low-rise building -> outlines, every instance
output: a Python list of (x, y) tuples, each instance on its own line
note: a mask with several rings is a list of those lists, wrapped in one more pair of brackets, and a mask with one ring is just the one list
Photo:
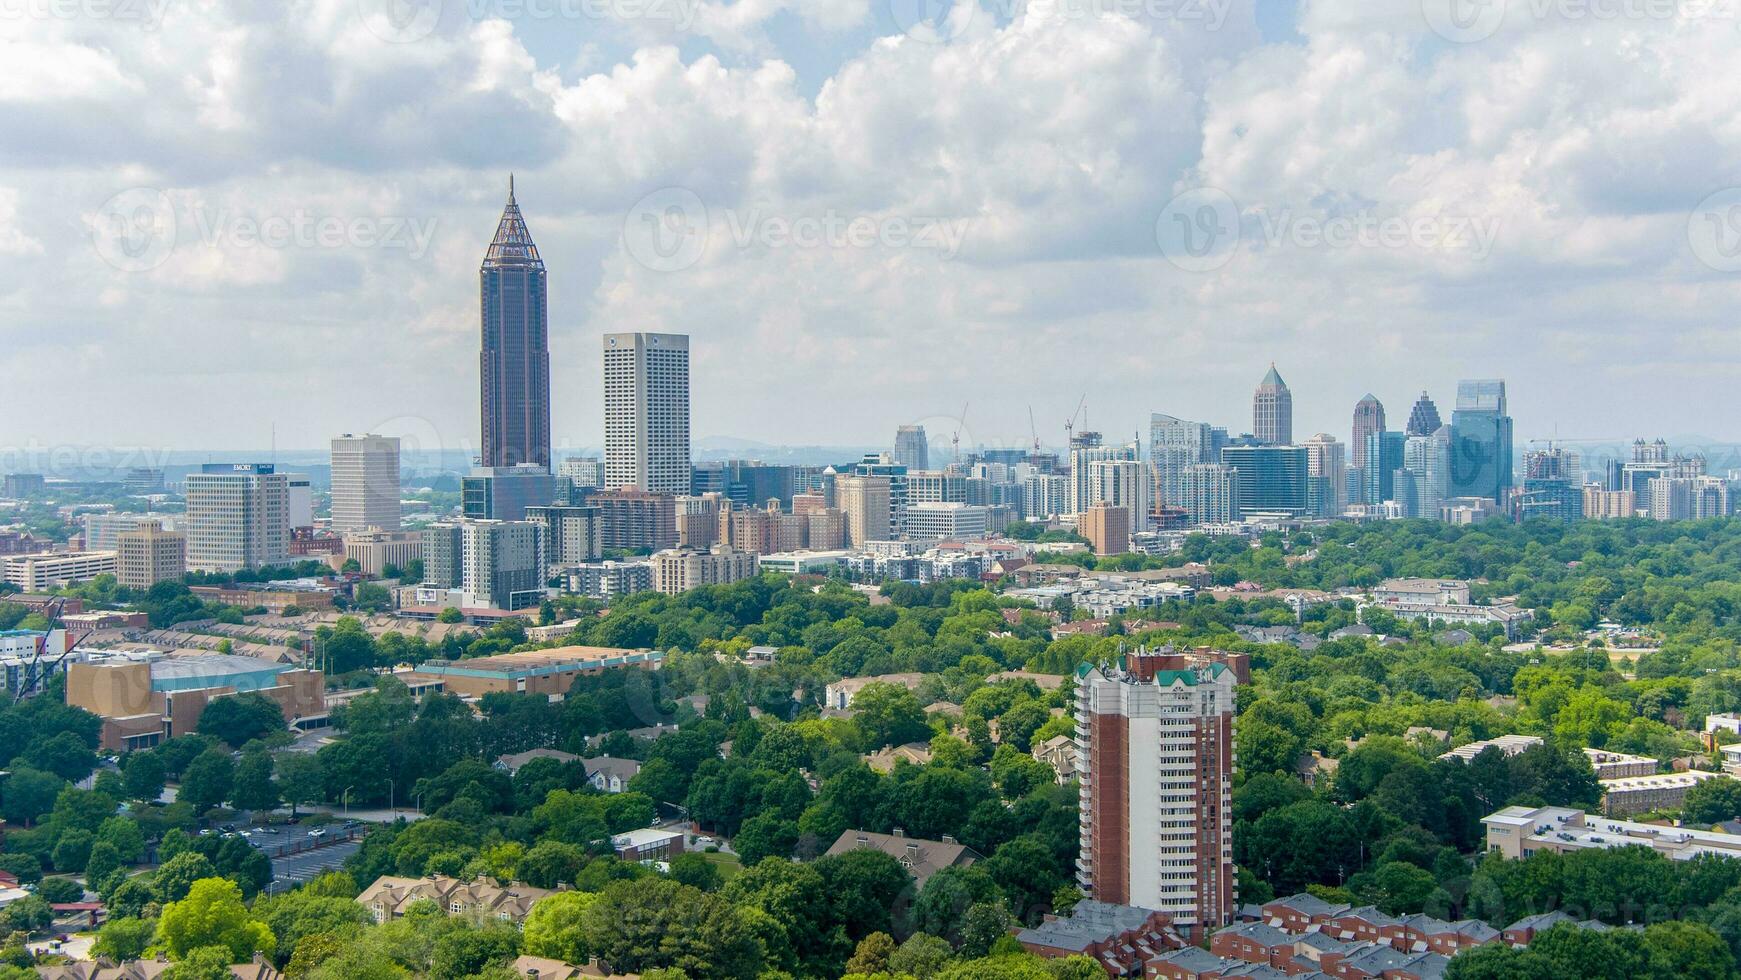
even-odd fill
[(1471, 761), (1487, 748), (1495, 748), (1507, 757), (1518, 755), (1530, 748), (1543, 744), (1543, 739), (1537, 736), (1519, 735), (1514, 734), (1464, 744), (1440, 755), (1439, 759), (1459, 758), (1467, 762)]
[(1591, 763), (1598, 780), (1608, 780), (1653, 775), (1658, 772), (1659, 764), (1657, 759), (1597, 749), (1585, 748), (1584, 753)]
[(665, 656), (660, 651), (578, 646), (566, 646), (454, 661), (428, 661), (418, 666), (413, 675), (442, 680), (448, 692), (470, 697), (478, 697), (488, 693), (540, 693), (548, 695), (564, 695), (579, 674), (625, 667), (643, 667), (655, 669)]
[(854, 697), (865, 687), (874, 683), (893, 684), (905, 687), (910, 690), (916, 690), (925, 677), (923, 673), (910, 672), (861, 677), (845, 678), (827, 685), (825, 689), (824, 707), (842, 710), (850, 708)]
[(7, 556), (0, 559), (0, 578), (24, 592), (41, 592), (90, 580), (102, 575), (115, 575), (119, 569), (119, 554), (113, 550), (82, 552), (46, 553)]
[(439, 874), (435, 874), (420, 878), (385, 876), (377, 879), (357, 896), (356, 901), (368, 910), (378, 924), (403, 916), (414, 903), (429, 900), (450, 915), (466, 915), (482, 920), (492, 919), (522, 924), (536, 902), (552, 894), (554, 890), (535, 888), (516, 881), (506, 884), (485, 876), (469, 882)]
[(949, 867), (967, 867), (982, 858), (977, 852), (948, 836), (939, 841), (907, 837), (900, 830), (887, 834), (850, 829), (841, 834), (826, 853), (831, 857), (859, 849), (878, 850), (896, 859), (914, 879), (917, 892), (934, 873)]
[(1085, 900), (1077, 903), (1068, 916), (1046, 915), (1040, 925), (1019, 930), (1014, 937), (1028, 952), (1047, 958), (1085, 956), (1097, 962), (1113, 977), (1141, 977), (1148, 961), (1167, 952), (1185, 947), (1187, 941), (1171, 928), (1171, 918), (1156, 910)]
[(1728, 779), (1733, 777), (1723, 774), (1697, 770), (1680, 771), (1599, 780), (1603, 793), (1603, 813), (1609, 816), (1620, 817), (1656, 811), (1678, 810), (1683, 806), (1687, 793), (1700, 782), (1712, 779)]
[(412, 562), (423, 558), (423, 535), (421, 531), (384, 530), (372, 528), (345, 534), (342, 539), (344, 561), (357, 561), (361, 574), (377, 577), (382, 576), (389, 565), (402, 571)]
[(676, 549), (658, 552), (653, 557), (653, 589), (664, 594), (673, 595), (704, 586), (729, 584), (755, 577), (759, 569), (759, 558), (755, 553), (736, 550), (724, 544), (705, 552), (683, 549)]
[(1487, 849), (1509, 858), (1521, 858), (1545, 849), (1564, 853), (1583, 849), (1646, 846), (1673, 860), (1689, 860), (1704, 853), (1741, 859), (1741, 835), (1634, 822), (1616, 818), (1593, 816), (1574, 808), (1511, 806), (1483, 818), (1487, 836)]
[(625, 792), (630, 781), (637, 775), (641, 768), (641, 763), (635, 760), (617, 758), (609, 756), (601, 756), (582, 760), (589, 784), (599, 791), (612, 794)]
[(618, 596), (653, 590), (653, 565), (648, 559), (626, 561), (609, 560), (571, 565), (564, 573), (565, 591), (609, 602)]
[(612, 836), (612, 846), (619, 860), (636, 862), (643, 861), (668, 861), (684, 853), (684, 832), (654, 828), (641, 828)]
[(506, 772), (511, 776), (517, 773), (525, 765), (538, 759), (550, 759), (560, 763), (569, 763), (582, 761), (582, 757), (555, 749), (538, 748), (522, 752), (504, 755), (495, 760), (494, 767)]
[(103, 720), (100, 737), (103, 748), (118, 751), (150, 748), (172, 737), (194, 731), (206, 706), (221, 697), (244, 692), (260, 693), (278, 704), (288, 725), (324, 724), (326, 716), (325, 681), (323, 673), (250, 657), (222, 654), (172, 656), (151, 652), (102, 656), (67, 667), (66, 703), (93, 713)]
[(43, 684), (49, 677), (64, 673), (66, 668), (67, 635), (64, 629), (46, 631), (15, 629), (0, 631), (0, 676), (5, 682), (5, 693), (10, 698), (17, 698), (27, 686), (32, 692), (40, 691)]
[(190, 586), (190, 593), (204, 601), (243, 608), (262, 607), (274, 614), (281, 614), (287, 609), (293, 608), (305, 611), (323, 611), (335, 608), (334, 600), (340, 590), (335, 586), (309, 581), (305, 582), (239, 583), (232, 586)]
[(1059, 784), (1064, 784), (1076, 778), (1077, 764), (1077, 748), (1074, 737), (1070, 735), (1058, 735), (1044, 741), (1035, 743), (1031, 749), (1032, 756), (1037, 760), (1051, 767)]

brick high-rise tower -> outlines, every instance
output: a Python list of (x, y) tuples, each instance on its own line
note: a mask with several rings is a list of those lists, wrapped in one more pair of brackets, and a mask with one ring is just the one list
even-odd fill
[(1231, 786), (1234, 762), (1234, 692), (1242, 665), (1240, 655), (1166, 649), (1127, 654), (1124, 666), (1083, 666), (1078, 672), (1076, 716), (1080, 786), (1081, 837), (1077, 879), (1088, 897), (1100, 901), (1165, 911), (1181, 929), (1197, 936), (1231, 922), (1235, 910), (1237, 877), (1232, 858)]

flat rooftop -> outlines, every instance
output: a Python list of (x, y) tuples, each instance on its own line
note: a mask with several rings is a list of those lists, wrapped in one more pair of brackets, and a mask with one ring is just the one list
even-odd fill
[(590, 669), (656, 661), (664, 657), (660, 651), (580, 646), (566, 646), (455, 661), (430, 661), (417, 666), (420, 673), (457, 674), (464, 676), (530, 676), (579, 669)]

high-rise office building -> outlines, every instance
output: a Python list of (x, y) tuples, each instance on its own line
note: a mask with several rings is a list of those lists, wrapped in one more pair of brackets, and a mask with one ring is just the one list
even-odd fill
[(153, 520), (144, 522), (117, 535), (116, 549), (118, 556), (116, 582), (121, 587), (143, 591), (160, 581), (180, 581), (186, 572), (187, 537), (179, 532), (165, 530), (161, 522)]
[(173, 516), (147, 513), (131, 513), (100, 512), (81, 515), (83, 530), (83, 551), (118, 551), (120, 535), (148, 523), (158, 523), (162, 528), (174, 530)]
[(1442, 505), (1449, 495), (1450, 473), (1451, 429), (1442, 425), (1429, 434), (1406, 437), (1403, 452), (1403, 469), (1408, 475), (1408, 499), (1404, 501), (1406, 516), (1439, 519)]
[(1072, 513), (1080, 513), (1096, 502), (1090, 484), (1092, 463), (1111, 461), (1139, 461), (1141, 456), (1140, 444), (1134, 442), (1121, 446), (1103, 446), (1098, 433), (1078, 433), (1075, 438), (1081, 442), (1070, 450), (1071, 478), (1067, 486), (1067, 505)]
[(909, 471), (929, 470), (928, 440), (925, 428), (921, 425), (903, 425), (898, 428), (892, 456), (894, 462), (907, 467)]
[(205, 464), (198, 473), (189, 474), (185, 482), (186, 514), (183, 530), (187, 537), (187, 565), (190, 570), (228, 573), (289, 562), (289, 480), (271, 464)]
[(1308, 475), (1310, 482), (1308, 498), (1308, 512), (1317, 517), (1333, 517), (1341, 514), (1345, 506), (1346, 466), (1344, 447), (1334, 436), (1326, 433), (1318, 433), (1302, 444), (1307, 451)]
[(1259, 442), (1269, 445), (1292, 445), (1292, 424), (1293, 410), (1291, 393), (1273, 363), (1255, 392), (1253, 405), (1253, 434)]
[(1219, 463), (1187, 465), (1181, 477), (1181, 499), (1179, 504), (1187, 513), (1189, 523), (1199, 525), (1237, 521), (1242, 517), (1237, 499), (1236, 472), (1230, 467)]
[(516, 202), (510, 177), (509, 197), (480, 271), (481, 333), (480, 363), (482, 454), (479, 463), (485, 467), (511, 467), (528, 463), (549, 468), (551, 459), (547, 284), (545, 267)]
[(1129, 553), (1133, 522), (1129, 508), (1100, 500), (1078, 515), (1078, 534), (1089, 541), (1094, 554), (1101, 556), (1109, 556)]
[(1103, 502), (1127, 510), (1130, 530), (1133, 533), (1148, 531), (1151, 506), (1151, 474), (1140, 461), (1132, 459), (1096, 461), (1088, 465), (1088, 498), (1095, 503)]
[(163, 468), (151, 467), (134, 467), (129, 469), (123, 483), (126, 492), (133, 495), (143, 495), (162, 494), (165, 489), (165, 474)]
[(1036, 473), (1028, 476), (1021, 483), (1021, 507), (1024, 518), (1031, 521), (1043, 521), (1066, 513), (1066, 478), (1060, 475)]
[[(853, 476), (883, 477), (887, 482), (888, 500), (889, 530), (886, 535), (871, 534), (870, 540), (885, 540), (898, 538), (904, 531), (905, 512), (910, 502), (909, 483), (910, 474), (905, 466), (892, 461), (892, 456), (887, 453), (868, 453), (850, 470)], [(845, 504), (838, 504), (842, 510), (846, 510)]]
[(538, 527), (542, 536), (541, 549), (546, 565), (547, 575), (553, 577), (569, 566), (600, 559), (602, 555), (602, 514), (597, 506), (530, 506), (525, 509), (525, 520)]
[(1217, 461), (1219, 453), (1213, 427), (1207, 423), (1189, 421), (1154, 412), (1151, 416), (1150, 437), (1150, 463), (1154, 473), (1156, 504), (1182, 507), (1182, 476), (1187, 466)]
[(602, 460), (596, 457), (569, 457), (558, 462), (557, 477), (568, 479), (574, 488), (599, 488), (604, 486), (604, 465)]
[(547, 594), (540, 528), (525, 521), (467, 520), (460, 523), (463, 603), (468, 607), (513, 610), (538, 606)]
[(400, 438), (369, 434), (358, 436), (346, 434), (331, 441), (331, 527), (336, 532), (360, 531), (370, 528), (393, 530), (400, 528)]
[(544, 467), (533, 463), (509, 467), (479, 467), (462, 479), (462, 513), (467, 519), (517, 521), (524, 520), (528, 508), (549, 505), (557, 501), (556, 478)]
[(314, 518), (314, 495), (311, 475), (304, 473), (285, 473), (287, 500), (286, 512), (288, 525), (293, 532), (301, 531), (306, 534), (312, 530)]
[(1504, 380), (1467, 380), (1459, 383), (1457, 403), (1452, 422), (1452, 453), (1451, 470), (1452, 496), (1487, 498), (1503, 506), (1513, 484), (1513, 421), (1507, 413), (1506, 387)]
[(1362, 470), (1366, 465), (1366, 449), (1371, 433), (1384, 431), (1386, 427), (1384, 406), (1374, 395), (1368, 393), (1359, 401), (1354, 409), (1351, 442), (1351, 466)]
[(1405, 469), (1405, 457), (1407, 437), (1402, 431), (1381, 431), (1368, 434), (1365, 466), (1362, 470), (1363, 484), (1363, 501), (1373, 507), (1396, 499), (1396, 474)]
[(1235, 670), (1226, 664), (1169, 651), (1128, 653), (1123, 665), (1083, 666), (1078, 672), (1075, 712), (1080, 803), (1079, 885), (1088, 899), (1157, 910), (1171, 916), (1172, 924), (1195, 938), (1231, 922), (1235, 910), (1237, 873), (1232, 856), (1231, 790), (1235, 749)]
[(1406, 436), (1428, 436), (1438, 431), (1443, 425), (1438, 409), (1427, 393), (1424, 390), (1412, 408), (1405, 430)]
[(615, 333), (603, 337), (606, 488), (619, 489), (632, 486), (655, 493), (686, 495), (692, 492), (690, 424), (690, 352), (688, 335), (644, 333)]
[(835, 482), (838, 508), (845, 514), (849, 544), (855, 548), (862, 548), (868, 541), (887, 540), (890, 534), (891, 522), (890, 480), (887, 476), (854, 475), (837, 477)]
[(1221, 463), (1234, 469), (1235, 504), (1241, 515), (1248, 516), (1257, 513), (1290, 513), (1301, 516), (1309, 511), (1309, 459), (1306, 447), (1277, 445), (1228, 446), (1221, 451)]

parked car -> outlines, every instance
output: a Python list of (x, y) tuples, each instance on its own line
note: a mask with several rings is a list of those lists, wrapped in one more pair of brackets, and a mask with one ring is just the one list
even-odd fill
[(319, 838), (325, 836), (327, 832), (324, 828), (316, 828), (309, 831), (307, 835), (310, 838)]

